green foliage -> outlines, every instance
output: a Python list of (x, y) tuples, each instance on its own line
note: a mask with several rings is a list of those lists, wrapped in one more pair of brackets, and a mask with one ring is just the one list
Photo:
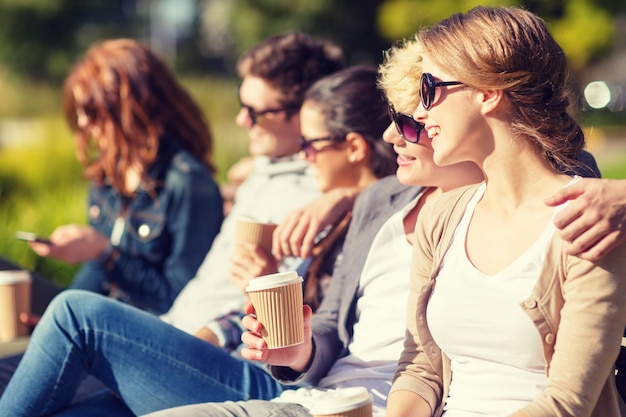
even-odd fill
[(4, 0), (0, 3), (5, 10), (13, 10), (17, 12), (21, 10), (32, 10), (33, 14), (44, 17), (51, 17), (63, 10), (63, 0)]
[(126, 25), (128, 18), (123, 12), (124, 0), (91, 0), (86, 2), (81, 0), (0, 0), (0, 62), (13, 72), (26, 76), (30, 79), (47, 79), (60, 80), (68, 70), (71, 64), (88, 44), (111, 35), (120, 36), (133, 36), (132, 25)]
[(57, 225), (71, 223), (83, 223), (85, 219), (85, 203), (87, 184), (81, 177), (81, 169), (74, 155), (73, 143), (61, 116), (43, 118), (36, 120), (14, 122), (22, 125), (15, 128), (25, 136), (30, 136), (27, 144), (10, 146), (0, 150), (0, 199), (1, 203), (0, 220), (0, 255), (28, 268), (34, 269), (49, 277), (61, 285), (65, 285), (75, 272), (76, 267), (66, 265), (57, 261), (39, 258), (25, 243), (14, 239), (14, 232), (18, 230), (32, 231), (45, 236), (52, 232)]
[(439, 0), (435, 2), (428, 0), (387, 0), (382, 5), (379, 11), (378, 18), (378, 29), (383, 36), (390, 40), (402, 39), (410, 37), (422, 28), (433, 24), (447, 17), (453, 13), (464, 12), (478, 5), (491, 6), (509, 6), (517, 3), (509, 0), (492, 0), (488, 1), (468, 0)]
[(321, 38), (330, 40), (343, 48), (350, 63), (378, 62), (382, 56), (381, 51), (389, 47), (389, 41), (383, 38), (374, 28), (376, 24), (376, 16), (383, 0), (363, 0), (357, 3), (352, 0), (237, 0), (231, 18), (231, 24), (237, 55), (269, 36), (295, 30), (302, 31)]
[[(235, 8), (232, 17), (232, 24), (237, 40), (237, 55), (248, 49), (266, 37), (298, 28), (302, 30), (311, 26), (318, 14), (328, 7), (330, 0), (309, 1), (305, 0), (238, 0), (235, 4)], [(271, 20), (271, 24), (266, 23)]]
[(61, 95), (59, 88), (43, 82), (28, 81), (22, 77), (18, 77), (5, 71), (0, 71), (0, 101), (0, 118), (6, 119), (21, 118), (26, 118), (57, 111), (60, 109)]
[(615, 24), (609, 10), (592, 0), (571, 0), (566, 2), (555, 0), (528, 0), (524, 1), (504, 0), (481, 1), (475, 0), (440, 0), (436, 2), (425, 0), (388, 0), (383, 3), (378, 16), (378, 28), (382, 35), (388, 39), (392, 40), (410, 37), (419, 30), (449, 16), (452, 13), (466, 11), (477, 5), (494, 6), (521, 6), (533, 11), (550, 23), (554, 35), (565, 51), (575, 70), (583, 69), (590, 61), (606, 52), (612, 44), (615, 34)]
[(617, 164), (612, 164), (602, 169), (603, 178), (616, 179), (626, 179), (626, 164), (622, 163), (615, 163)]
[(555, 37), (562, 47), (575, 70), (580, 70), (594, 58), (607, 51), (612, 44), (616, 31), (612, 17), (608, 11), (598, 8), (588, 0), (572, 0), (566, 3), (564, 18), (554, 21), (552, 29)]
[[(626, 10), (626, 3), (609, 0), (397, 0), (260, 0), (220, 0), (229, 3), (223, 8), (229, 15), (216, 24), (222, 28), (215, 41), (233, 45), (214, 56), (205, 50), (214, 39), (204, 39), (207, 27), (215, 25), (202, 11), (216, 0), (195, 0), (199, 12), (191, 26), (177, 45), (176, 69), (188, 74), (208, 71), (233, 73), (232, 64), (241, 53), (268, 36), (293, 30), (303, 31), (333, 41), (343, 47), (350, 63), (378, 63), (382, 56), (381, 51), (388, 48), (393, 41), (412, 36), (418, 30), (456, 12), (465, 11), (477, 5), (520, 5), (534, 11), (552, 24), (555, 35), (561, 42), (576, 68), (580, 68), (607, 50), (613, 40), (615, 15)], [(158, 37), (153, 30), (160, 25), (150, 26), (150, 11), (160, 0), (0, 0), (0, 66), (29, 80), (61, 81), (74, 61), (94, 42), (113, 37), (130, 37), (145, 41), (150, 37)]]
[(587, 119), (594, 122), (587, 124), (584, 130), (587, 148), (596, 158), (602, 174), (603, 178), (626, 179), (626, 129), (623, 124), (602, 124), (599, 118)]
[(231, 78), (214, 76), (216, 77), (199, 77), (182, 79), (182, 83), (205, 112), (207, 116), (213, 135), (215, 147), (214, 160), (218, 168), (217, 177), (218, 181), (223, 182), (228, 168), (243, 156), (247, 154), (248, 139), (245, 130), (235, 125), (235, 118), (239, 109), (239, 103), (236, 91), (238, 80)]

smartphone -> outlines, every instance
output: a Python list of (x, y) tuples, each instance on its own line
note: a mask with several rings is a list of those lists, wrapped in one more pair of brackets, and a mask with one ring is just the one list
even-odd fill
[(45, 238), (39, 236), (34, 233), (28, 232), (19, 231), (15, 233), (15, 237), (20, 240), (29, 241), (47, 244), (51, 245), (52, 243), (49, 239)]

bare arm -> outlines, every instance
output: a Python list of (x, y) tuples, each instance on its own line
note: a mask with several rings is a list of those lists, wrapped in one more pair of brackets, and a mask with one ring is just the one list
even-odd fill
[(432, 410), (425, 400), (414, 392), (404, 390), (400, 390), (390, 393), (388, 400), (388, 405), (386, 409), (386, 417), (432, 417)]
[(90, 226), (75, 224), (70, 224), (57, 227), (55, 231), (50, 235), (50, 240), (53, 245), (42, 243), (28, 242), (32, 249), (40, 256), (54, 258), (65, 262), (69, 264), (75, 264), (90, 260), (97, 259), (103, 252), (109, 243), (107, 238)]
[(202, 327), (201, 329), (197, 331), (195, 335), (196, 337), (205, 341), (217, 347), (221, 347), (220, 346), (217, 336), (213, 331), (206, 327)]
[(326, 193), (318, 199), (304, 208), (291, 212), (283, 222), (274, 230), (272, 253), (279, 259), (285, 256), (293, 256), (305, 258), (311, 255), (315, 237), (326, 227), (336, 224), (352, 207), (360, 189), (355, 187), (336, 188)]
[(559, 229), (562, 239), (566, 241), (565, 249), (568, 254), (578, 256), (583, 259), (595, 261), (603, 257), (626, 240), (626, 180), (587, 179), (583, 179), (557, 192), (546, 200), (546, 205), (555, 206), (570, 201), (567, 206), (555, 217), (555, 225)]

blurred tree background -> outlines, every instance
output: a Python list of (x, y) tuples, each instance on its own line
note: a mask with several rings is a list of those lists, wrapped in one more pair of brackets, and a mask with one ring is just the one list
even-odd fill
[(300, 30), (332, 40), (346, 49), (350, 62), (379, 62), (382, 51), (394, 41), (411, 35), (420, 28), (442, 19), (454, 12), (466, 10), (477, 5), (519, 5), (539, 14), (551, 25), (554, 34), (567, 53), (577, 72), (608, 52), (616, 40), (618, 16), (626, 12), (626, 3), (609, 0), (529, 0), (523, 1), (501, 0), (484, 1), (462, 0), (315, 0), (0, 0), (0, 65), (8, 72), (30, 80), (60, 82), (72, 64), (94, 41), (115, 37), (130, 37), (144, 40), (163, 54), (180, 71), (186, 73), (232, 73), (232, 63), (241, 52), (269, 35), (292, 30)]
[[(216, 140), (216, 161), (221, 181), (229, 166), (246, 152), (246, 134), (232, 123), (238, 108), (234, 63), (240, 53), (268, 36), (292, 30), (299, 30), (334, 42), (344, 48), (349, 64), (364, 63), (379, 64), (385, 50), (398, 40), (411, 36), (422, 27), (477, 5), (519, 5), (537, 13), (546, 20), (571, 61), (576, 89), (582, 93), (583, 85), (601, 76), (618, 87), (610, 87), (622, 97), (609, 109), (583, 112), (583, 119), (591, 128), (587, 131), (590, 142), (604, 140), (606, 126), (625, 124), (626, 86), (626, 2), (610, 0), (527, 0), (523, 1), (425, 0), (0, 0), (0, 158), (0, 255), (42, 272), (61, 284), (67, 282), (74, 268), (36, 257), (23, 243), (12, 238), (16, 229), (48, 234), (59, 224), (84, 221), (86, 184), (81, 177), (81, 169), (73, 156), (73, 144), (61, 115), (60, 86), (70, 67), (93, 42), (109, 38), (130, 37), (144, 42), (168, 61), (208, 115)], [(607, 161), (604, 171), (615, 177), (626, 177), (623, 161)]]

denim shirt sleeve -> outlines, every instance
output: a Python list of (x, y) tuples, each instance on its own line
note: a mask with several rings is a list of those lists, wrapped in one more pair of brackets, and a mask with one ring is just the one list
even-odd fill
[(169, 233), (171, 241), (171, 251), (163, 262), (156, 264), (143, 257), (134, 256), (122, 250), (118, 259), (109, 271), (108, 277), (111, 282), (117, 282), (129, 297), (132, 303), (159, 313), (167, 311), (175, 298), (185, 285), (195, 274), (211, 246), (213, 240), (218, 233), (223, 219), (223, 202), (218, 187), (208, 171), (190, 168), (183, 162), (182, 166), (170, 169), (165, 180), (165, 190), (169, 195), (165, 215), (164, 232)]

